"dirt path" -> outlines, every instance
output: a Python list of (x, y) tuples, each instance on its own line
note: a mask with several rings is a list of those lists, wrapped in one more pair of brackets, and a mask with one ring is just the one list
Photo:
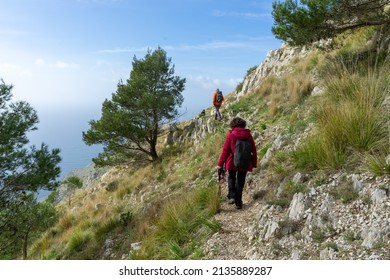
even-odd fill
[[(234, 204), (232, 205), (228, 204), (226, 199), (221, 203), (221, 211), (213, 217), (221, 224), (221, 230), (213, 235), (208, 241), (206, 247), (206, 255), (208, 259), (219, 260), (232, 260), (247, 259), (246, 254), (252, 247), (249, 240), (248, 233), (248, 227), (252, 224), (256, 210), (255, 203), (250, 197), (247, 191), (244, 190), (243, 199), (244, 204), (242, 209), (238, 210), (236, 209)], [(222, 186), (222, 196), (226, 198), (226, 190), (227, 186)]]

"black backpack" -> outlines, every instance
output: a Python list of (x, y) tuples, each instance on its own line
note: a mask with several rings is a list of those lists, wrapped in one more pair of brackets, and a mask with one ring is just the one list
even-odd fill
[(223, 95), (221, 91), (218, 91), (216, 97), (216, 101), (219, 103), (223, 101)]
[(250, 166), (252, 156), (252, 152), (251, 143), (248, 139), (237, 139), (236, 142), (235, 147), (235, 151), (233, 157), (234, 166), (238, 168), (248, 169)]

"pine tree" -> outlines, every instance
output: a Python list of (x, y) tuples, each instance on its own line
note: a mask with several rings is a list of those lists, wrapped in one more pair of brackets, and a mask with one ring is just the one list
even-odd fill
[(61, 159), (59, 155), (59, 149), (49, 150), (48, 145), (42, 144), (39, 149), (34, 146), (27, 147), (29, 141), (27, 136), (28, 132), (35, 130), (38, 122), (38, 116), (35, 110), (25, 101), (12, 102), (12, 86), (5, 84), (3, 80), (0, 80), (0, 255), (6, 255), (10, 248), (7, 242), (9, 234), (16, 234), (20, 226), (14, 213), (19, 213), (26, 203), (27, 195), (35, 196), (40, 189), (55, 190), (58, 186), (56, 179), (60, 173), (60, 168), (57, 166)]
[(0, 210), (0, 219), (7, 218), (10, 222), (4, 225), (0, 234), (0, 258), (5, 259), (13, 259), (23, 256), (23, 259), (27, 259), (28, 246), (30, 245), (32, 241), (39, 237), (41, 233), (54, 224), (57, 219), (57, 213), (54, 207), (50, 203), (44, 202), (37, 202), (35, 196), (32, 194), (20, 194), (8, 204), (7, 208)]
[(162, 125), (172, 122), (179, 116), (178, 108), (183, 102), (182, 93), (186, 80), (174, 75), (174, 67), (171, 63), (171, 59), (167, 57), (166, 52), (160, 47), (153, 52), (149, 50), (143, 59), (137, 59), (134, 55), (130, 77), (126, 83), (119, 82), (116, 93), (112, 94), (112, 99), (103, 101), (101, 120), (90, 120), (90, 129), (83, 133), (83, 139), (88, 145), (97, 144), (103, 145), (104, 151), (96, 158), (92, 160), (98, 165), (113, 165), (141, 160), (155, 161), (159, 159), (157, 151), (157, 140), (161, 132)]
[(390, 15), (389, 10), (390, 0), (298, 0), (287, 0), (283, 1), (277, 1), (273, 3), (273, 10), (272, 14), (275, 22), (272, 31), (276, 37), (292, 45), (305, 45), (323, 39), (331, 38), (347, 30), (352, 30), (364, 26), (382, 26), (387, 27), (390, 23)]

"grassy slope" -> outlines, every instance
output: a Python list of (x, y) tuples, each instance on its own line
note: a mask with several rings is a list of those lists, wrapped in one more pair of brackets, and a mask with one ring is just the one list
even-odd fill
[[(223, 123), (217, 123), (214, 132), (196, 145), (189, 141), (168, 147), (161, 146), (163, 161), (154, 165), (116, 168), (99, 183), (77, 193), (70, 208), (65, 204), (58, 207), (61, 214), (58, 223), (32, 245), (29, 257), (33, 259), (198, 259), (203, 258), (202, 246), (211, 234), (219, 230), (219, 225), (212, 217), (219, 210), (220, 196), (216, 179), (216, 164), (228, 127)], [(382, 77), (390, 73), (383, 72), (384, 67), (377, 67), (374, 73), (355, 70), (351, 71), (342, 67), (332, 68), (333, 73), (340, 71), (342, 78), (326, 75), (326, 57), (346, 57), (352, 53), (363, 53), (370, 30), (362, 30), (343, 39), (341, 46), (335, 51), (325, 53), (317, 50), (311, 51), (306, 59), (295, 59), (289, 67), (292, 71), (282, 77), (268, 76), (259, 88), (236, 101), (232, 93), (228, 98), (224, 112), (227, 119), (238, 114), (248, 120), (250, 129), (257, 134), (261, 142), (258, 147), (259, 155), (263, 156), (274, 139), (267, 139), (265, 132), (282, 126), (284, 135), (292, 141), (314, 122), (315, 132), (293, 153), (275, 153), (268, 169), (273, 181), (278, 181), (300, 169), (304, 169), (308, 172), (323, 173), (330, 169), (346, 168), (353, 169), (367, 169), (381, 173), (390, 171), (383, 156), (388, 154), (387, 130), (383, 133), (383, 122), (377, 119), (378, 105), (371, 100), (356, 106), (357, 95), (351, 99), (343, 98), (344, 107), (340, 107), (340, 97), (329, 98), (336, 89), (345, 86), (341, 95), (353, 88), (357, 81), (365, 77), (361, 87), (371, 83), (373, 89), (388, 93), (388, 82)], [(367, 122), (368, 137), (376, 137), (375, 145), (369, 145), (373, 138), (362, 138), (354, 124), (362, 122), (357, 113), (363, 111), (370, 112), (373, 107), (372, 122)], [(348, 119), (352, 119), (348, 135), (357, 134), (349, 140), (341, 138), (340, 143), (324, 139), (338, 139), (339, 131), (333, 131)], [(297, 189), (291, 186), (282, 197), (271, 196), (268, 200), (276, 204), (287, 204)], [(308, 96), (315, 85), (329, 88), (325, 95), (318, 97)], [(329, 120), (329, 114), (338, 118), (331, 122), (329, 130), (320, 130)], [(141, 241), (141, 249), (131, 251), (131, 245)], [(335, 112), (345, 112), (347, 107), (352, 112), (347, 116)], [(369, 115), (362, 115), (363, 120)]]

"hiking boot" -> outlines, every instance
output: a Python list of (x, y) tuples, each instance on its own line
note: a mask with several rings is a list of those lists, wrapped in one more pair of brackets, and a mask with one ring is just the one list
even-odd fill
[(242, 205), (236, 205), (236, 209), (242, 209)]
[(235, 203), (235, 199), (231, 198), (228, 200), (228, 204), (234, 204)]

